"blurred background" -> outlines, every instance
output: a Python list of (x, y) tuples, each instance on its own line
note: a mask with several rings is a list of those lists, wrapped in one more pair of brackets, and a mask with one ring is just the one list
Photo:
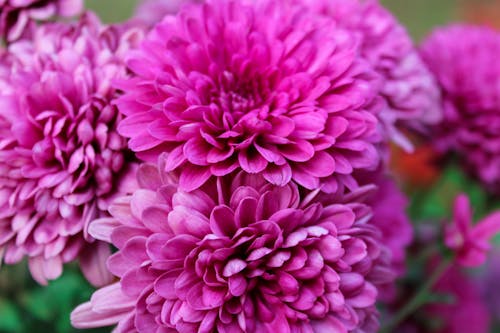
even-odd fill
[[(500, 24), (500, 0), (380, 0), (385, 6), (393, 11), (408, 28), (412, 35), (419, 40), (435, 26), (446, 24), (447, 22), (465, 19), (475, 21), (497, 21), (492, 23)], [(86, 0), (87, 7), (96, 11), (101, 15), (102, 19), (108, 22), (118, 22), (129, 17), (133, 11), (136, 4), (137, 0)]]
[[(53, 282), (46, 288), (39, 287), (31, 280), (25, 266), (19, 265), (14, 267), (2, 267), (0, 271), (0, 333), (51, 332), (56, 333), (79, 332), (70, 326), (69, 315), (73, 307), (89, 298), (93, 290), (80, 275), (76, 266), (69, 266), (61, 278)], [(434, 27), (455, 21), (467, 21), (500, 27), (500, 0), (381, 0), (381, 2), (394, 12), (418, 43)], [(447, 202), (435, 206), (436, 201), (444, 201), (459, 189), (463, 189), (465, 180), (460, 172), (455, 170), (447, 170), (437, 189), (426, 198), (434, 204), (426, 206), (425, 203), (412, 204), (411, 213), (414, 217), (444, 218), (449, 214), (449, 206)], [(125, 20), (131, 16), (136, 4), (136, 0), (86, 0), (87, 7), (97, 12), (105, 22), (117, 22)], [(405, 169), (407, 171), (415, 167), (413, 157), (409, 162), (400, 157), (396, 170), (408, 162), (411, 166)], [(476, 190), (476, 202), (482, 202), (481, 191)], [(104, 330), (90, 330), (85, 332), (110, 332), (109, 328)], [(475, 187), (470, 187), (470, 191), (474, 192)], [(419, 193), (414, 193), (414, 199)]]

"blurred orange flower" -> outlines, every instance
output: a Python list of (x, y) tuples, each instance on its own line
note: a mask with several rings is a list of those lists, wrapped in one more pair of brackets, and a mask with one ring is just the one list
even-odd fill
[(391, 169), (395, 172), (397, 177), (405, 184), (409, 186), (423, 187), (427, 187), (433, 184), (438, 179), (441, 172), (437, 163), (438, 153), (428, 144), (417, 147), (413, 153), (408, 153), (398, 147), (394, 146), (392, 148)]
[(492, 27), (500, 28), (500, 0), (462, 0), (459, 9), (459, 14), (461, 18), (469, 22), (479, 24), (485, 24)]

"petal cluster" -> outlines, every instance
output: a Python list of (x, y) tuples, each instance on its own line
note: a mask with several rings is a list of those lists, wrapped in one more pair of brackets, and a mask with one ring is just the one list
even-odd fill
[(219, 178), (192, 192), (179, 191), (176, 178), (164, 172), (164, 161), (158, 168), (146, 163), (139, 168), (138, 181), (142, 188), (132, 195), (116, 201), (110, 208), (113, 217), (97, 220), (91, 225), (90, 232), (95, 237), (113, 243), (119, 250), (108, 260), (108, 267), (120, 280), (115, 284), (97, 291), (88, 302), (77, 308), (72, 315), (73, 325), (82, 328), (118, 324), (116, 332), (138, 331), (195, 332), (375, 332), (378, 328), (376, 308), (377, 286), (392, 278), (393, 274), (386, 274), (390, 269), (381, 257), (383, 252), (378, 229), (368, 223), (371, 212), (368, 206), (360, 202), (344, 201), (332, 196), (315, 197), (318, 192), (306, 195), (293, 183), (280, 187), (267, 183), (261, 176), (239, 173), (230, 180)]
[(353, 170), (373, 169), (378, 165), (379, 155), (375, 146), (380, 140), (376, 115), (380, 107), (380, 78), (367, 61), (361, 57), (360, 40), (357, 35), (338, 26), (334, 20), (310, 11), (307, 7), (284, 0), (277, 1), (263, 0), (248, 5), (241, 1), (224, 0), (198, 5), (185, 6), (176, 17), (168, 16), (147, 36), (141, 48), (130, 57), (129, 66), (135, 76), (118, 84), (124, 94), (118, 101), (119, 110), (126, 116), (119, 126), (119, 132), (130, 139), (129, 147), (145, 160), (155, 162), (160, 152), (167, 152), (166, 171), (180, 171), (180, 188), (189, 191), (200, 187), (213, 176), (225, 176), (239, 168), (250, 174), (262, 174), (267, 181), (276, 185), (284, 185), (292, 180), (304, 188), (332, 193), (346, 186), (351, 189), (357, 185), (352, 175)]
[(436, 76), (442, 88), (444, 101), (444, 118), (440, 126), (440, 133), (436, 138), (438, 148), (443, 151), (453, 151), (458, 153), (472, 174), (476, 176), (494, 192), (498, 192), (500, 188), (500, 138), (498, 134), (500, 127), (500, 66), (496, 60), (500, 50), (500, 33), (490, 28), (464, 25), (453, 25), (436, 30), (423, 44), (421, 50), (422, 56)]
[(11, 42), (16, 40), (23, 36), (35, 21), (47, 21), (56, 16), (68, 17), (73, 16), (79, 13), (83, 10), (83, 0), (0, 0), (0, 37), (5, 39), (6, 41)]
[(434, 78), (423, 62), (414, 46), (411, 38), (404, 27), (397, 19), (376, 0), (363, 1), (359, 0), (298, 0), (307, 3), (318, 12), (333, 18), (340, 26), (356, 33), (361, 37), (361, 53), (370, 63), (383, 79), (380, 93), (384, 98), (385, 106), (379, 116), (385, 135), (409, 151), (411, 144), (400, 130), (405, 127), (420, 130), (431, 124), (436, 124), (442, 117), (439, 88)]
[(0, 179), (0, 258), (7, 263), (15, 263), (28, 255), (32, 275), (41, 283), (60, 275), (63, 263), (80, 258), (82, 268), (88, 279), (95, 284), (100, 284), (99, 270), (108, 250), (105, 244), (89, 244), (93, 239), (87, 233), (88, 224), (94, 219), (107, 214), (108, 203), (115, 195), (126, 193), (135, 182), (135, 176), (127, 177), (128, 172), (134, 169), (127, 152), (125, 139), (119, 136), (116, 130), (120, 116), (115, 106), (109, 104), (117, 94), (111, 86), (111, 80), (127, 75), (122, 54), (135, 44), (140, 35), (139, 31), (103, 26), (93, 15), (88, 14), (75, 24), (48, 24), (37, 29), (33, 39), (12, 43), (3, 55), (0, 73)]

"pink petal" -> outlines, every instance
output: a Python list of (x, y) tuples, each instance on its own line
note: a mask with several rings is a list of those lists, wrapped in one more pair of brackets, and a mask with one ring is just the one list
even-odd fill
[(211, 177), (211, 173), (209, 167), (201, 167), (190, 164), (186, 164), (183, 168), (180, 176), (179, 183), (179, 187), (183, 190), (189, 192), (194, 190), (200, 187)]
[(109, 245), (99, 241), (87, 247), (79, 257), (80, 266), (83, 273), (87, 280), (94, 286), (98, 287), (103, 286), (112, 282), (113, 278), (112, 274), (107, 270), (106, 262), (111, 253)]
[(273, 165), (269, 165), (263, 174), (264, 178), (272, 184), (279, 186), (283, 186), (289, 183), (292, 177), (292, 171), (289, 165), (285, 164), (286, 165), (279, 166)]

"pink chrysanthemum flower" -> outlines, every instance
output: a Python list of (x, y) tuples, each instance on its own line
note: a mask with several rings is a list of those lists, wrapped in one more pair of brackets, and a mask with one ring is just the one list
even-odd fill
[(376, 310), (377, 286), (393, 278), (389, 266), (381, 257), (383, 253), (379, 231), (366, 221), (370, 218), (370, 207), (358, 202), (341, 202), (331, 195), (316, 197), (318, 191), (305, 196), (293, 182), (280, 188), (270, 184), (259, 175), (251, 175), (241, 172), (235, 176), (211, 180), (199, 189), (189, 192), (178, 190), (176, 180), (164, 172), (164, 164), (157, 168), (146, 163), (139, 170), (138, 181), (142, 188), (130, 196), (117, 201), (110, 208), (113, 218), (98, 220), (91, 224), (90, 231), (94, 237), (113, 243), (119, 250), (108, 260), (108, 268), (119, 278), (119, 282), (99, 290), (93, 295), (90, 302), (80, 305), (72, 314), (73, 326), (86, 328), (118, 324), (116, 332), (217, 332), (221, 333), (254, 332), (376, 332), (378, 327)]
[[(122, 60), (123, 55), (133, 44), (137, 44), (140, 33), (133, 29), (122, 31), (113, 27), (103, 27), (96, 17), (88, 13), (80, 22), (73, 25), (47, 24), (37, 29), (32, 40), (19, 41), (10, 45), (0, 72), (0, 211), (0, 262), (15, 263), (28, 255), (30, 268), (34, 278), (41, 284), (60, 275), (63, 263), (79, 258), (84, 273), (91, 283), (100, 284), (107, 275), (103, 262), (106, 258), (107, 246), (103, 243), (86, 243), (93, 240), (86, 231), (90, 221), (106, 214), (109, 200), (128, 189), (127, 171), (133, 169), (133, 164), (126, 165), (126, 140), (117, 133), (116, 129), (120, 116), (115, 106), (110, 104), (117, 94), (111, 86), (111, 79), (125, 77), (126, 69)], [(132, 173), (132, 184), (136, 178)]]
[(419, 56), (408, 33), (392, 14), (375, 0), (297, 0), (307, 4), (315, 10), (331, 17), (341, 26), (360, 35), (361, 39), (361, 53), (373, 66), (383, 79), (381, 93), (385, 100), (386, 106), (379, 115), (386, 135), (399, 145), (408, 150), (412, 149), (411, 143), (399, 130), (404, 127), (422, 130), (427, 126), (436, 124), (442, 117), (439, 89), (432, 75)]
[(83, 0), (0, 0), (0, 37), (10, 42), (14, 41), (20, 38), (25, 32), (32, 25), (34, 21), (45, 21), (57, 16), (68, 17), (73, 16), (79, 13), (83, 10)]
[(453, 25), (435, 31), (423, 44), (421, 51), (423, 57), (437, 77), (442, 88), (444, 100), (444, 118), (442, 122), (440, 135), (436, 139), (438, 148), (443, 151), (454, 151), (460, 155), (470, 172), (476, 176), (493, 191), (500, 192), (500, 65), (497, 60), (500, 49), (500, 33), (489, 28), (463, 25)]
[(474, 278), (468, 275), (455, 266), (446, 271), (433, 288), (433, 292), (440, 295), (446, 295), (450, 298), (448, 302), (437, 302), (426, 305), (423, 309), (423, 316), (417, 316), (408, 320), (395, 331), (399, 333), (487, 333), (491, 332), (491, 326), (492, 318), (484, 299), (481, 297), (480, 286)]
[(179, 10), (183, 4), (193, 2), (202, 2), (202, 0), (141, 0), (136, 8), (134, 17), (144, 23), (148, 25), (153, 25), (159, 22), (167, 15), (176, 14)]
[[(452, 299), (449, 304), (441, 303), (442, 304), (429, 305), (426, 309), (427, 317), (439, 321), (441, 325), (436, 329), (431, 332), (438, 333), (467, 333), (471, 332), (478, 333), (487, 333), (491, 332), (491, 313), (489, 312), (484, 299), (482, 299), (479, 286), (473, 277), (469, 276), (458, 268), (454, 266), (444, 274), (437, 283), (433, 290), (437, 293), (450, 295)], [(428, 333), (430, 330), (422, 331), (422, 333)]]
[(265, 0), (246, 5), (237, 0), (222, 0), (200, 5), (184, 6), (176, 18), (169, 16), (150, 33), (139, 51), (130, 58), (129, 66), (136, 76), (119, 84), (125, 93), (118, 102), (120, 110), (125, 116), (119, 127), (120, 134), (130, 138), (129, 147), (145, 160), (155, 161), (160, 152), (168, 152), (166, 171), (180, 170), (180, 187), (184, 190), (195, 190), (213, 176), (224, 176), (240, 168), (251, 174), (262, 174), (271, 184), (284, 185), (293, 180), (305, 188), (334, 192), (342, 186), (357, 187), (351, 173), (358, 169), (373, 169), (378, 165), (379, 157), (374, 144), (379, 138), (374, 110), (378, 105), (379, 79), (368, 64), (359, 57), (359, 39), (348, 31), (337, 27), (333, 20), (310, 13), (301, 5), (292, 5), (286, 0), (277, 1)]
[(453, 219), (452, 223), (446, 226), (445, 242), (448, 247), (456, 252), (457, 259), (460, 264), (469, 267), (476, 267), (482, 265), (486, 260), (488, 252), (491, 248), (490, 241), (493, 236), (500, 232), (500, 211), (492, 213), (473, 225), (473, 219), (472, 208), (469, 199), (465, 194), (460, 194), (455, 200)]

